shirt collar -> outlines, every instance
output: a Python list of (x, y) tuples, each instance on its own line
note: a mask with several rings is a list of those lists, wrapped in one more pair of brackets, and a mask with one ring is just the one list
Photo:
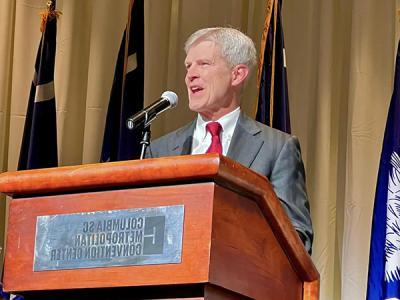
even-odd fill
[[(236, 124), (240, 114), (240, 106), (234, 110), (223, 116), (217, 120), (215, 121), (220, 123), (222, 127), (222, 134), (225, 135), (232, 135)], [(203, 140), (206, 136), (207, 132), (206, 129), (206, 125), (212, 121), (207, 121), (199, 114), (198, 114), (195, 131), (196, 131), (196, 135)]]

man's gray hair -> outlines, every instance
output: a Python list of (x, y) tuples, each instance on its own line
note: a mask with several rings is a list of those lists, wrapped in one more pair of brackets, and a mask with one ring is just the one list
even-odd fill
[(196, 43), (202, 41), (211, 41), (216, 43), (220, 48), (222, 57), (226, 59), (226, 60), (231, 67), (241, 64), (246, 64), (250, 70), (256, 65), (256, 51), (253, 40), (237, 29), (224, 27), (215, 27), (213, 28), (209, 28), (201, 29), (193, 33), (187, 40), (184, 48), (187, 55), (190, 48)]

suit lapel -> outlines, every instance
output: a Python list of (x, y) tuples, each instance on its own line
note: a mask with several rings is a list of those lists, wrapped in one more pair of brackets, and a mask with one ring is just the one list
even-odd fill
[[(229, 157), (247, 167), (250, 167), (261, 148), (264, 142), (259, 136), (261, 130), (257, 125), (256, 121), (248, 117), (241, 111), (231, 142), (227, 155)], [(187, 155), (191, 153), (192, 139), (196, 123), (196, 118), (194, 121), (177, 131), (174, 138), (170, 140), (168, 147), (172, 156)]]
[(196, 119), (194, 121), (190, 123), (176, 132), (175, 137), (176, 138), (172, 139), (169, 145), (169, 150), (173, 156), (183, 155), (187, 155), (191, 153), (192, 142), (192, 138), (194, 131), (196, 123)]
[(264, 142), (260, 137), (259, 134), (261, 130), (257, 125), (256, 121), (253, 120), (248, 117), (241, 111), (238, 121), (237, 125), (235, 129), (227, 155), (229, 157), (247, 167), (250, 167), (260, 150)]

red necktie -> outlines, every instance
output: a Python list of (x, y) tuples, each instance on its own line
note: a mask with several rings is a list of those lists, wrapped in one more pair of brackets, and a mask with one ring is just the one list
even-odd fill
[(211, 144), (206, 153), (217, 153), (222, 154), (222, 146), (220, 138), (220, 132), (222, 128), (222, 126), (217, 122), (211, 122), (206, 125), (206, 129), (211, 135)]

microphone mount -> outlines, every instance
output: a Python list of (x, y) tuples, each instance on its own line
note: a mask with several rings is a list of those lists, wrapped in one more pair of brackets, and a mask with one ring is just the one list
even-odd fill
[(131, 117), (126, 120), (126, 125), (129, 130), (133, 130), (137, 128), (143, 128), (143, 132), (142, 139), (140, 143), (142, 146), (141, 150), (140, 159), (143, 159), (145, 155), (146, 149), (150, 144), (151, 137), (151, 133), (150, 126), (153, 120), (161, 113), (170, 108), (174, 108), (178, 102), (178, 96), (173, 92), (167, 91), (162, 94), (160, 99)]

